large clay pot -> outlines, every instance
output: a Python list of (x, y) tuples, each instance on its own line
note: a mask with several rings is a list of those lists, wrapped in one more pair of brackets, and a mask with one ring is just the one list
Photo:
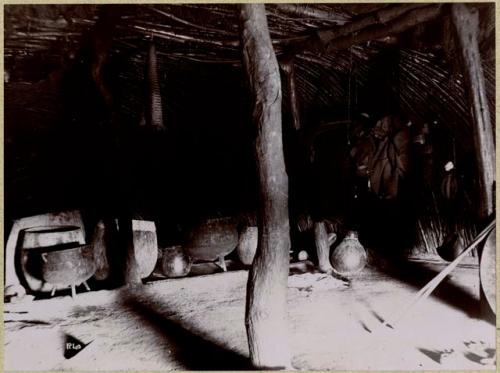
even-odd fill
[(251, 265), (253, 261), (256, 252), (258, 241), (258, 227), (254, 226), (248, 226), (243, 228), (239, 235), (238, 245), (236, 249), (238, 257), (243, 265)]
[(222, 258), (232, 252), (238, 243), (238, 235), (236, 222), (231, 218), (217, 218), (210, 219), (196, 226), (189, 233), (186, 238), (184, 247), (187, 253), (193, 260), (206, 261), (213, 261)]
[(28, 228), (23, 230), (20, 235), (20, 246), (19, 255), (22, 274), (23, 279), (30, 290), (38, 292), (48, 292), (54, 287), (44, 281), (42, 271), (43, 263), (40, 254), (41, 250), (43, 251), (50, 250), (69, 245), (75, 246), (79, 245), (83, 245), (85, 241), (83, 229), (81, 227), (70, 225), (61, 225), (57, 226), (40, 226)]
[(365, 250), (358, 239), (357, 233), (353, 231), (350, 231), (339, 245), (331, 252), (330, 260), (335, 272), (345, 277), (351, 277), (359, 273), (365, 266), (367, 262), (367, 255)]
[(73, 247), (68, 247), (63, 245), (41, 253), (43, 261), (42, 274), (44, 281), (58, 287), (65, 287), (78, 285), (89, 279), (94, 274), (96, 269), (93, 252), (93, 247), (89, 245), (84, 245)]
[(439, 256), (446, 261), (452, 262), (454, 260), (463, 252), (465, 248), (463, 240), (461, 236), (456, 232), (451, 233), (453, 234), (448, 235), (445, 239), (443, 244), (436, 249)]
[(157, 270), (165, 276), (170, 278), (187, 276), (189, 273), (192, 265), (192, 261), (190, 257), (185, 253), (181, 246), (173, 246), (160, 249), (161, 254), (157, 266)]

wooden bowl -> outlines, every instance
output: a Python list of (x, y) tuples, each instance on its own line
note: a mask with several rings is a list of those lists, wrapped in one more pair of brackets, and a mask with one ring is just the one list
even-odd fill
[(49, 247), (77, 242), (80, 243), (84, 243), (84, 236), (83, 231), (79, 226), (65, 225), (59, 226), (42, 226), (24, 229), (22, 249), (35, 249)]

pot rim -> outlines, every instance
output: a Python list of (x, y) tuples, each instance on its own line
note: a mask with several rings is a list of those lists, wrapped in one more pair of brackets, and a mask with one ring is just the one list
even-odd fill
[(36, 233), (40, 234), (49, 233), (54, 233), (69, 232), (74, 231), (81, 230), (81, 227), (74, 225), (61, 225), (59, 226), (40, 226), (32, 227), (24, 229), (25, 234), (26, 233)]
[(73, 252), (82, 251), (86, 248), (92, 246), (89, 244), (84, 244), (84, 245), (77, 243), (67, 243), (69, 244), (56, 245), (48, 247), (39, 248), (37, 251), (50, 254), (50, 253), (63, 252)]

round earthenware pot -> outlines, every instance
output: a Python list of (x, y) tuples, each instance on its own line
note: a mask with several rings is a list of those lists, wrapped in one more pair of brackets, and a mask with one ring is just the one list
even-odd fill
[(241, 231), (239, 235), (238, 244), (236, 248), (237, 255), (243, 265), (251, 265), (253, 261), (256, 252), (258, 240), (258, 227), (254, 226), (245, 226)]
[(75, 247), (59, 246), (41, 253), (43, 262), (42, 269), (42, 276), (45, 282), (61, 287), (74, 285), (78, 285), (87, 280), (95, 273), (96, 267), (93, 252), (93, 247), (89, 245), (80, 245)]
[(342, 276), (349, 277), (356, 275), (364, 268), (367, 262), (367, 255), (365, 250), (358, 239), (357, 233), (353, 231), (349, 231), (343, 241), (332, 251), (330, 258), (331, 263), (335, 271)]
[(160, 249), (161, 253), (158, 263), (157, 268), (158, 271), (165, 276), (170, 278), (187, 276), (191, 270), (192, 262), (191, 258), (185, 252), (181, 246), (173, 246)]
[(184, 247), (187, 254), (195, 261), (213, 261), (230, 253), (235, 249), (238, 243), (238, 234), (236, 222), (231, 218), (216, 218), (207, 220), (196, 226), (187, 234)]

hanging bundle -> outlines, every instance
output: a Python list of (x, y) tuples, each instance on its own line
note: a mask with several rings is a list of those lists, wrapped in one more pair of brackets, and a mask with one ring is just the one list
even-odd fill
[(159, 80), (158, 76), (157, 61), (155, 46), (152, 41), (149, 48), (148, 57), (148, 64), (147, 68), (149, 95), (149, 125), (156, 129), (164, 129), (162, 110), (162, 103)]
[(441, 184), (441, 192), (444, 198), (449, 201), (453, 200), (456, 198), (458, 191), (458, 186), (456, 174), (453, 163), (449, 161), (445, 166), (446, 173)]
[(454, 200), (457, 196), (458, 192), (458, 184), (456, 170), (455, 171), (456, 157), (455, 140), (453, 137), (452, 142), (452, 161), (447, 162), (444, 167), (445, 171), (445, 175), (441, 184), (441, 193), (446, 200), (450, 201)]
[(398, 194), (399, 185), (401, 180), (408, 171), (409, 165), (409, 134), (407, 128), (399, 125), (392, 116), (386, 116), (377, 122), (370, 135), (364, 138), (351, 153), (356, 161), (358, 176), (366, 177), (368, 180), (368, 189), (380, 197), (388, 199), (395, 198)]

